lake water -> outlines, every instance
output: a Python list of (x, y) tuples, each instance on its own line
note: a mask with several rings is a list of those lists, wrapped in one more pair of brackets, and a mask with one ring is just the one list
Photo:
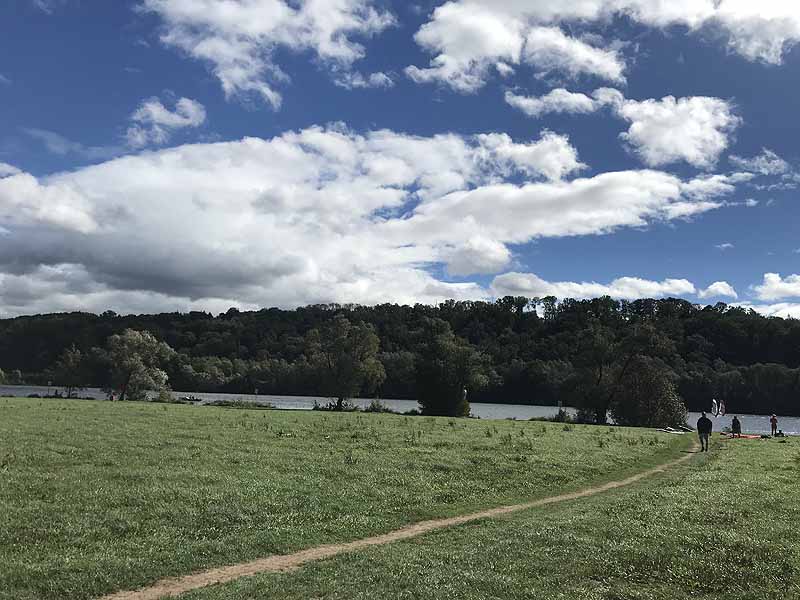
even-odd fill
[[(178, 398), (191, 395), (201, 399), (201, 404), (211, 403), (217, 401), (234, 401), (239, 400), (261, 404), (269, 404), (281, 409), (300, 410), (309, 410), (317, 403), (323, 405), (328, 403), (331, 399), (319, 397), (229, 394), (177, 391), (172, 394)], [(553, 406), (471, 403), (472, 415), (485, 419), (512, 419), (525, 420), (535, 417), (549, 417), (557, 414), (558, 408)], [(770, 432), (769, 415), (748, 415), (738, 414), (743, 432), (757, 434)], [(31, 394), (48, 395), (58, 388), (43, 386), (0, 386), (0, 397), (5, 396), (25, 397)], [(779, 417), (779, 427), (786, 435), (800, 435), (800, 417)], [(380, 402), (394, 410), (403, 412), (418, 408), (417, 401), (385, 399)], [(725, 427), (730, 427), (733, 414), (723, 417), (708, 416), (713, 420), (715, 431), (720, 431)], [(80, 395), (98, 399), (106, 399), (105, 394), (99, 388), (88, 388), (81, 390)], [(364, 408), (370, 404), (371, 399), (353, 399), (350, 403)], [(688, 423), (694, 427), (700, 413), (689, 413)], [(566, 408), (571, 413), (574, 409)]]

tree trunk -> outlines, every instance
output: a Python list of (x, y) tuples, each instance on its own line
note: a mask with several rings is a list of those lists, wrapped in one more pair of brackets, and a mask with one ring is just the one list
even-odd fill
[(124, 383), (121, 387), (119, 399), (120, 401), (124, 401), (125, 399), (126, 392), (133, 373), (131, 371), (126, 378)]

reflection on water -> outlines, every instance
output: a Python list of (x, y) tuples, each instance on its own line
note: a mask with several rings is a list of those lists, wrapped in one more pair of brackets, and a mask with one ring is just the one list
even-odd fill
[[(199, 398), (203, 404), (218, 401), (232, 401), (239, 400), (261, 404), (268, 404), (280, 409), (309, 410), (317, 403), (323, 405), (328, 403), (331, 399), (319, 397), (254, 395), (207, 393), (199, 392), (173, 392), (174, 397), (192, 396)], [(525, 420), (535, 417), (551, 417), (557, 413), (559, 408), (552, 406), (471, 403), (472, 415), (485, 419), (514, 419)], [(769, 415), (747, 415), (739, 414), (743, 433), (770, 433)], [(24, 397), (31, 394), (48, 395), (58, 388), (43, 386), (0, 386), (0, 396), (11, 396)], [(800, 417), (779, 417), (779, 428), (787, 435), (800, 435)], [(419, 408), (417, 402), (412, 400), (397, 400), (388, 399), (380, 401), (393, 410), (403, 412)], [(724, 417), (714, 417), (710, 415), (716, 432), (730, 426), (734, 412)], [(105, 394), (98, 388), (88, 388), (81, 390), (80, 395), (98, 399), (105, 399)], [(353, 399), (351, 403), (364, 408), (370, 404), (371, 399)], [(700, 413), (689, 413), (689, 425), (694, 426)], [(566, 409), (572, 413), (574, 409)]]

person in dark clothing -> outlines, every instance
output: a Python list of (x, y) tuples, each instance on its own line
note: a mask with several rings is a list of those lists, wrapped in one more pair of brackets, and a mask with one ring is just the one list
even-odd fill
[(732, 422), (731, 428), (732, 434), (736, 437), (741, 437), (742, 430), (741, 429), (741, 423), (738, 418), (738, 416), (734, 416)]
[(713, 429), (713, 424), (711, 420), (706, 417), (706, 413), (703, 411), (701, 418), (697, 422), (697, 429), (701, 445), (701, 451), (708, 452), (709, 440), (710, 435)]
[(778, 428), (777, 429), (778, 424), (778, 420), (775, 414), (772, 414), (771, 418), (770, 419), (771, 431), (771, 435), (774, 436), (776, 435)]

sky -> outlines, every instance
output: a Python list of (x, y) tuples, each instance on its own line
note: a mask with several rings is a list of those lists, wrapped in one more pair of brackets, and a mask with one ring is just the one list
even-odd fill
[(0, 317), (73, 310), (128, 313), (201, 310), (218, 312), (323, 303), (437, 303), (446, 299), (489, 300), (507, 295), (585, 298), (607, 295), (620, 299), (679, 297), (698, 303), (742, 305), (767, 315), (800, 316), (799, 140), (800, 3), (786, 0), (473, 0), (434, 1), (342, 0), (7, 0), (0, 5)]

